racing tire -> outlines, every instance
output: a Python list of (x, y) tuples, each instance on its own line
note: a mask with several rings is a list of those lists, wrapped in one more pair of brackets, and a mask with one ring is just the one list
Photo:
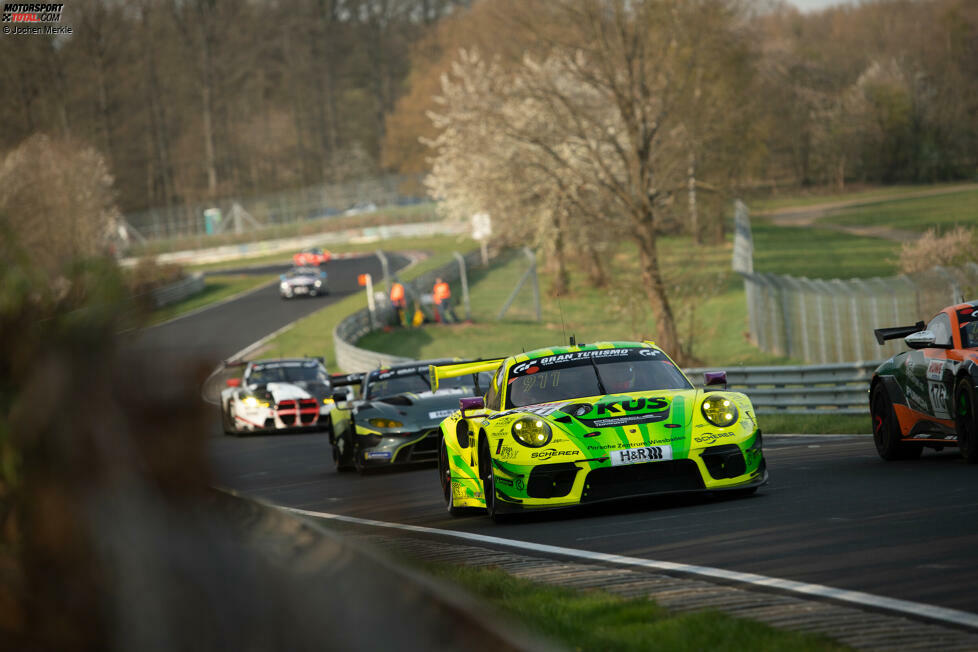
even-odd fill
[(882, 383), (877, 383), (873, 388), (870, 401), (874, 444), (880, 457), (887, 461), (914, 459), (920, 456), (923, 446), (912, 444), (901, 441), (902, 435), (892, 402), (887, 393)]
[(454, 506), (454, 497), (452, 489), (451, 470), (448, 460), (447, 446), (443, 437), (439, 447), (438, 467), (440, 483), (447, 510), (450, 516), (455, 517), (462, 516), (465, 512), (465, 508)]
[(483, 494), (486, 505), (486, 511), (488, 516), (493, 522), (498, 523), (502, 522), (506, 519), (498, 510), (495, 492), (494, 477), (491, 455), (487, 439), (483, 436), (480, 441), (479, 450), (479, 467), (483, 488)]
[(958, 445), (962, 456), (968, 464), (978, 463), (978, 398), (971, 379), (966, 377), (958, 381), (955, 394), (955, 424), (958, 437)]
[(231, 407), (229, 402), (227, 408), (222, 410), (222, 427), (224, 435), (231, 435), (235, 434), (231, 412)]
[(352, 455), (352, 444), (349, 444), (344, 432), (343, 439), (345, 453), (341, 453), (339, 448), (335, 442), (331, 445), (334, 464), (335, 472), (344, 472), (353, 470), (354, 466), (351, 459)]

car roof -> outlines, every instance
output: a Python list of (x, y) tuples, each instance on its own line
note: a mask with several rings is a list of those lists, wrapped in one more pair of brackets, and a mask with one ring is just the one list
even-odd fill
[(250, 362), (251, 367), (260, 366), (266, 366), (270, 367), (279, 366), (286, 364), (303, 363), (313, 363), (322, 365), (323, 361), (314, 357), (296, 357), (294, 358), (279, 358), (256, 360)]
[(658, 350), (662, 350), (652, 342), (618, 341), (605, 341), (586, 344), (569, 345), (537, 349), (509, 357), (506, 362), (521, 362), (556, 355), (594, 350), (624, 348), (652, 348)]

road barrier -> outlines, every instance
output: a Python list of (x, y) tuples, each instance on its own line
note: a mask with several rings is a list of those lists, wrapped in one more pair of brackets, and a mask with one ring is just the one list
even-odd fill
[[(333, 334), (336, 361), (339, 368), (349, 373), (367, 371), (400, 363), (413, 362), (412, 358), (401, 357), (360, 348), (355, 345), (361, 338), (379, 327), (395, 324), (396, 318), (389, 300), (389, 294), (377, 292), (376, 297), (376, 308), (373, 318), (367, 308), (362, 309), (343, 319), (335, 328)], [(412, 280), (402, 282), (410, 304), (422, 305), (424, 296), (429, 295), (436, 279), (441, 278), (449, 283), (454, 283), (461, 278), (462, 265), (470, 268), (476, 265), (481, 265), (481, 252), (476, 250), (464, 255), (461, 261), (454, 261), (424, 273)]]
[[(801, 366), (775, 366), (735, 367), (727, 370), (728, 388), (745, 393), (750, 397), (757, 414), (809, 415), (830, 414), (868, 414), (868, 397), (869, 383), (879, 362), (854, 362), (850, 363)], [(684, 370), (697, 387), (702, 384), (704, 371), (716, 371), (716, 368), (695, 368)]]
[(190, 276), (163, 287), (152, 290), (151, 295), (155, 308), (160, 308), (178, 302), (196, 294), (204, 290), (205, 284), (203, 273), (196, 273)]

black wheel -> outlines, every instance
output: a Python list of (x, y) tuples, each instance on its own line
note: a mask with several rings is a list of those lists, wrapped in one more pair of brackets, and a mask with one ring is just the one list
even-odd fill
[(461, 516), (464, 512), (464, 508), (455, 506), (451, 476), (451, 469), (448, 460), (447, 446), (443, 438), (440, 444), (438, 461), (439, 477), (443, 495), (448, 513), (454, 517)]
[(972, 381), (968, 378), (962, 378), (957, 385), (955, 393), (955, 423), (958, 436), (958, 443), (961, 454), (967, 463), (971, 464), (978, 463), (978, 398)]
[(888, 461), (918, 458), (922, 451), (922, 446), (900, 441), (902, 436), (892, 403), (882, 383), (878, 383), (872, 390), (871, 401), (871, 412), (874, 443), (881, 458)]
[(487, 439), (483, 436), (480, 441), (479, 454), (479, 468), (483, 486), (483, 490), (487, 514), (491, 520), (498, 523), (504, 520), (503, 515), (498, 512), (498, 506), (495, 495), (494, 476), (491, 455)]
[(334, 463), (334, 467), (337, 472), (341, 472), (353, 470), (352, 456), (353, 452), (349, 437), (344, 433), (340, 435), (343, 444), (341, 452), (338, 442), (334, 441), (332, 445), (332, 452)]
[(227, 408), (222, 411), (222, 425), (223, 431), (225, 435), (229, 435), (233, 434), (233, 421), (231, 415), (231, 407), (229, 401)]

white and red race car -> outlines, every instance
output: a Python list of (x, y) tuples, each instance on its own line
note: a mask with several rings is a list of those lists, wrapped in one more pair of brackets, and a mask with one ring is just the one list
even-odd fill
[(332, 382), (321, 358), (282, 358), (245, 362), (243, 376), (229, 378), (221, 394), (221, 402), (223, 429), (226, 434), (237, 434), (245, 432), (272, 432), (280, 430), (329, 430), (332, 424), (329, 415), (333, 408)]

